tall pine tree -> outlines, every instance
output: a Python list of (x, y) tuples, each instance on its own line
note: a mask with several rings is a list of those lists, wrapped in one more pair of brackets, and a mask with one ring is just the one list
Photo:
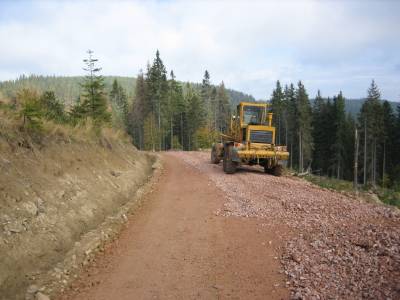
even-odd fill
[(276, 87), (273, 91), (271, 99), (271, 110), (274, 114), (274, 125), (276, 128), (276, 142), (279, 146), (283, 143), (284, 137), (283, 139), (284, 133), (284, 122), (282, 121), (283, 117), (284, 105), (284, 95), (279, 79), (276, 83)]
[(91, 117), (95, 122), (95, 124), (99, 125), (105, 122), (109, 122), (111, 118), (111, 114), (107, 111), (107, 100), (104, 89), (105, 87), (104, 82), (104, 78), (98, 74), (102, 69), (95, 64), (99, 61), (93, 57), (93, 51), (87, 50), (88, 58), (84, 59), (85, 66), (84, 69), (87, 73), (85, 77), (84, 82), (81, 84), (83, 92), (82, 95), (82, 104), (85, 115)]
[(304, 86), (300, 80), (298, 83), (298, 87), (296, 91), (296, 100), (298, 116), (297, 123), (298, 146), (299, 162), (298, 166), (300, 172), (303, 172), (305, 167), (310, 166), (312, 159), (313, 140), (312, 139), (312, 120), (311, 107), (307, 92)]

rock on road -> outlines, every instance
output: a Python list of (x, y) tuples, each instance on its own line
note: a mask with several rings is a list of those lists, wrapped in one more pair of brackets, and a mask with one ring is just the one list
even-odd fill
[(153, 191), (147, 195), (143, 205), (131, 218), (117, 241), (110, 245), (103, 256), (98, 257), (96, 264), (86, 271), (62, 299), (286, 299), (290, 298), (393, 299), (400, 298), (400, 237), (400, 215), (397, 209), (377, 204), (366, 203), (347, 195), (322, 189), (300, 179), (267, 175), (256, 168), (243, 168), (233, 175), (224, 174), (220, 165), (209, 164), (209, 154), (205, 152), (170, 152), (162, 155), (164, 166), (163, 173)]

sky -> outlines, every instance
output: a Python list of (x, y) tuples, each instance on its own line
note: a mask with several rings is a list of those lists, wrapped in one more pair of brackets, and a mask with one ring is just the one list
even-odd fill
[(223, 81), (227, 87), (251, 94), (258, 99), (269, 98), (278, 79), (283, 84), (296, 83), (302, 80), (310, 96), (314, 97), (319, 88), (323, 96), (332, 96), (341, 90), (346, 98), (364, 98), (372, 79), (376, 81), (384, 99), (400, 102), (400, 1), (338, 1), (217, 1), (61, 1), (46, 1), (0, 0), (0, 80), (16, 79), (20, 74), (63, 75), (83, 75), (83, 61), (89, 48), (99, 60), (103, 75), (136, 76), (141, 69), (145, 70), (147, 63), (152, 61), (158, 48), (168, 71), (172, 70), (180, 81), (201, 82), (205, 70), (209, 71), (212, 83), (217, 84)]

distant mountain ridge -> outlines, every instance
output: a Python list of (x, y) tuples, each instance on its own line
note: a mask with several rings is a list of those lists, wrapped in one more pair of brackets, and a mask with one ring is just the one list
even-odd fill
[[(25, 88), (33, 88), (41, 92), (48, 90), (51, 90), (55, 92), (57, 98), (63, 100), (67, 106), (74, 104), (81, 92), (81, 88), (80, 84), (83, 80), (84, 76), (50, 76), (32, 75), (28, 76), (22, 75), (17, 80), (0, 81), (0, 98), (13, 98), (18, 90)], [(129, 98), (133, 98), (136, 81), (136, 77), (118, 76), (104, 76), (106, 88), (106, 90), (110, 90), (113, 80), (117, 79), (119, 83), (126, 91)], [(241, 101), (253, 102), (257, 100), (251, 95), (235, 90), (226, 88), (230, 99), (231, 104), (234, 108)], [(345, 99), (345, 103), (346, 111), (356, 117), (360, 109), (366, 98), (360, 98), (358, 99)], [(396, 111), (398, 105), (400, 105), (400, 102), (389, 101), (394, 111)], [(195, 89), (199, 89), (202, 84), (196, 83), (190, 83)], [(311, 98), (311, 102), (315, 101)]]
[[(24, 88), (32, 88), (41, 92), (49, 90), (54, 91), (56, 97), (64, 102), (67, 106), (74, 104), (81, 92), (81, 84), (85, 76), (48, 76), (34, 75), (26, 76), (22, 75), (18, 79), (5, 81), (0, 82), (0, 98), (11, 98), (15, 97), (17, 91)], [(104, 76), (105, 85), (107, 91), (111, 90), (112, 82), (116, 79), (121, 86), (125, 89), (129, 98), (133, 98), (136, 81), (136, 77), (112, 76)], [(252, 102), (256, 99), (251, 95), (246, 94), (239, 91), (226, 88), (227, 92), (230, 98), (231, 104), (235, 105), (242, 101), (247, 101)], [(197, 83), (190, 83), (195, 89), (199, 89), (201, 85)]]
[[(345, 99), (345, 107), (346, 111), (354, 116), (358, 116), (357, 115), (366, 99), (365, 98), (361, 98), (359, 99)], [(398, 104), (399, 106), (400, 104), (400, 102), (387, 101), (390, 103), (390, 104), (394, 112), (396, 112)], [(382, 100), (383, 103), (386, 100)]]

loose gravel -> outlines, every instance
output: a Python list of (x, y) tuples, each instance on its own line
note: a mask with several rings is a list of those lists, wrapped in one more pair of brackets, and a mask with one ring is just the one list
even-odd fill
[(287, 240), (281, 252), (282, 271), (287, 275), (286, 285), (290, 290), (292, 299), (400, 299), (400, 214), (398, 209), (379, 204), (369, 203), (350, 195), (323, 189), (301, 179), (293, 177), (276, 177), (263, 173), (260, 167), (242, 167), (233, 175), (224, 174), (221, 165), (211, 165), (208, 152), (174, 152), (176, 158), (184, 161), (208, 176), (226, 195), (225, 205), (215, 213), (222, 216), (250, 217), (262, 219), (265, 225), (278, 225), (287, 226), (290, 230), (285, 238)]

